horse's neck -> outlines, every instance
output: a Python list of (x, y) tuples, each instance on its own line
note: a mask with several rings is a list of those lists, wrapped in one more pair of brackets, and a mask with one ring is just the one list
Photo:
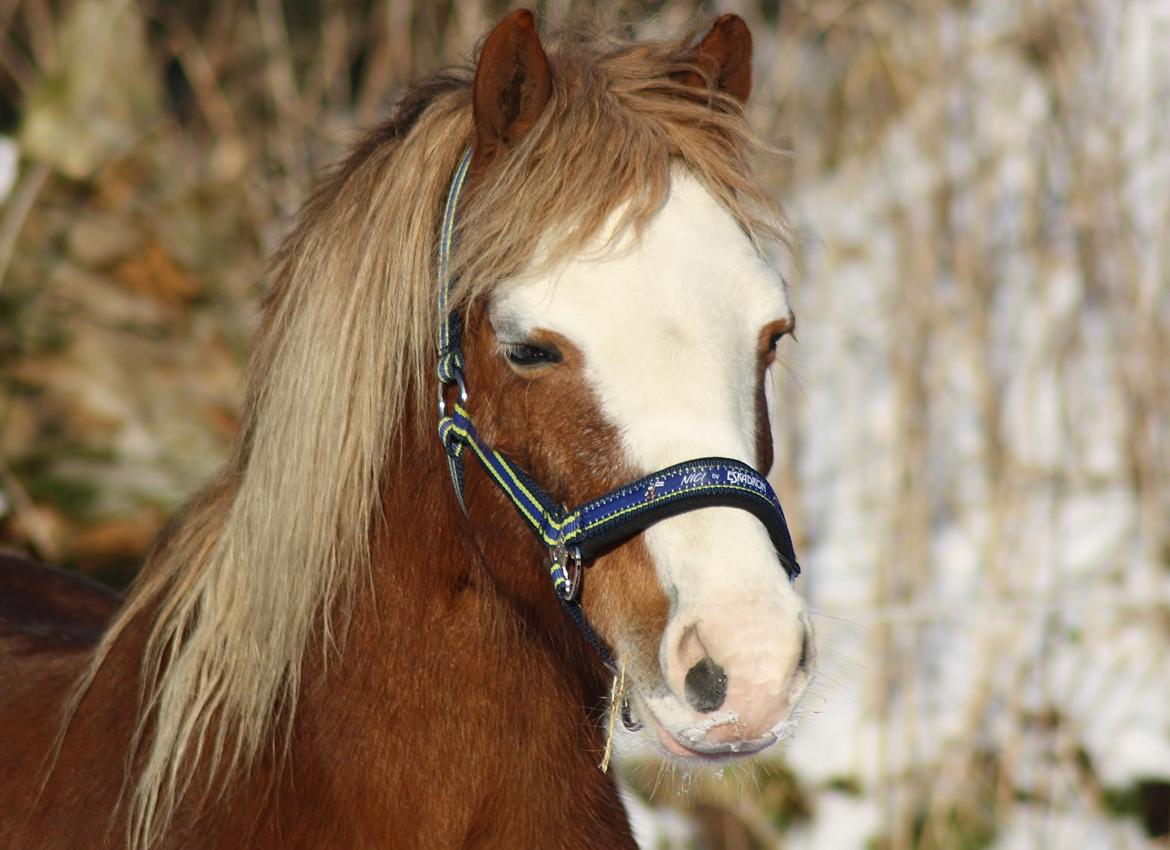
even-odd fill
[[(479, 468), (468, 468), (466, 517), (458, 508), (439, 447), (425, 442), (391, 470), (384, 495), (386, 521), (374, 535), (370, 576), (359, 577), (339, 659), (328, 660), (310, 676), (299, 708), (293, 762), (313, 765), (324, 799), (314, 802), (373, 837), (383, 828), (388, 846), (412, 846), (404, 836), (416, 827), (428, 831), (415, 839), (421, 846), (633, 847), (623, 811), (609, 779), (597, 769), (603, 744), (597, 722), (605, 691), (602, 670), (553, 597), (538, 546)], [(299, 776), (294, 781), (303, 807), (304, 783)]]
[[(440, 450), (422, 441), (391, 470), (384, 493), (385, 517), (373, 536), (371, 569), (355, 577), (349, 610), (333, 618), (340, 652), (309, 650), (288, 751), (275, 746), (250, 775), (233, 777), (208, 813), (196, 789), (167, 846), (282, 848), (333, 846), (383, 848), (635, 848), (623, 808), (609, 777), (597, 770), (603, 746), (597, 717), (605, 688), (602, 669), (551, 594), (540, 550), (480, 469), (468, 466), (467, 517), (457, 507)], [(53, 774), (28, 827), (42, 847), (78, 846), (78, 834), (98, 829), (108, 847), (119, 846), (125, 823), (108, 816), (119, 809), (124, 765), (135, 719), (126, 696), (136, 693), (149, 612), (129, 624), (80, 707)], [(40, 753), (49, 752), (59, 714), (46, 709)]]

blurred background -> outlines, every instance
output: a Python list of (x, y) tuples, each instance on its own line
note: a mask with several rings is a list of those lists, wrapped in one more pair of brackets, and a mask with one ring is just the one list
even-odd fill
[[(793, 251), (777, 252), (801, 326), (778, 381), (776, 484), (798, 538), (820, 651), (820, 668), (794, 737), (759, 765), (694, 774), (642, 762), (621, 766), (644, 848), (865, 848), (1170, 848), (1170, 2), (1159, 0), (771, 0), (575, 3), (533, 2), (547, 26), (582, 14), (640, 36), (675, 34), (724, 10), (745, 16), (757, 40), (751, 118), (790, 155), (767, 173), (793, 224)], [(319, 171), (386, 110), (408, 81), (467, 55), (509, 2), (392, 0), (0, 0), (0, 544), (124, 585), (162, 521), (223, 459), (236, 428), (243, 366), (263, 287), (263, 265)]]

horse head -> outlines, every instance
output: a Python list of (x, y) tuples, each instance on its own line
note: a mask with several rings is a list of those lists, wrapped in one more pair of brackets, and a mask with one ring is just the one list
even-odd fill
[[(636, 210), (638, 197), (622, 201), (573, 251), (565, 252), (563, 232), (542, 233), (526, 262), (479, 299), (465, 299), (466, 375), (479, 432), (564, 505), (581, 504), (663, 468), (696, 458), (721, 455), (767, 473), (774, 461), (768, 403), (777, 347), (795, 325), (784, 285), (719, 181), (697, 167), (703, 158), (681, 146), (651, 210)], [(582, 611), (614, 655), (627, 689), (621, 710), (627, 727), (676, 758), (726, 758), (760, 751), (774, 742), (808, 683), (813, 655), (808, 617), (775, 544), (757, 517), (732, 507), (710, 507), (667, 518), (587, 561), (581, 596)], [(603, 157), (623, 143), (621, 127), (600, 126), (597, 139), (558, 138), (558, 123), (570, 110), (604, 113), (606, 105), (584, 97), (574, 83), (574, 72), (549, 61), (527, 11), (505, 17), (484, 43), (473, 86), (474, 144), (470, 167), (465, 235), (489, 219), (501, 183), (514, 187), (561, 180), (564, 186), (543, 189), (565, 204), (565, 192), (607, 192), (608, 186), (575, 187), (570, 175), (540, 174), (542, 155), (552, 146), (577, 145), (583, 157)], [(750, 87), (751, 36), (741, 19), (726, 14), (699, 44), (687, 66), (665, 69), (655, 92), (655, 108), (703, 99), (711, 106), (712, 121), (739, 122)], [(635, 99), (644, 93), (632, 89), (613, 96)], [(629, 174), (614, 174), (615, 188), (630, 180)], [(645, 485), (653, 498), (653, 475)]]

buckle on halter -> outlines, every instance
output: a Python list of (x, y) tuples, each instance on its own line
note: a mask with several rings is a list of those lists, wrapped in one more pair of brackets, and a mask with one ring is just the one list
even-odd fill
[(440, 380), (437, 389), (438, 410), (440, 419), (445, 418), (447, 414), (446, 393), (453, 383), (458, 389), (458, 402), (465, 405), (468, 400), (469, 396), (463, 372), (459, 367), (452, 367), (453, 379), (448, 381)]

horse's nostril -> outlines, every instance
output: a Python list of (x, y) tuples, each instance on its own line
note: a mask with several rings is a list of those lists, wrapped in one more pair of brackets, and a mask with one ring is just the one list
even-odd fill
[(724, 702), (727, 691), (727, 677), (723, 669), (710, 658), (706, 656), (688, 670), (685, 679), (685, 695), (689, 704), (698, 711), (706, 713), (718, 709)]

